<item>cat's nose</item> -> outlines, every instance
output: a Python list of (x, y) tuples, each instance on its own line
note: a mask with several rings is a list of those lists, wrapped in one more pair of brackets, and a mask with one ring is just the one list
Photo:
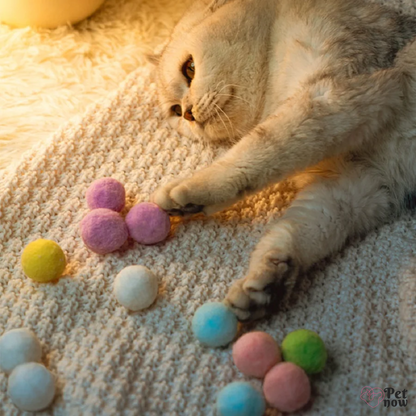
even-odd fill
[(183, 115), (186, 120), (190, 121), (194, 121), (195, 119), (192, 113), (192, 105), (188, 107), (184, 113), (184, 115)]

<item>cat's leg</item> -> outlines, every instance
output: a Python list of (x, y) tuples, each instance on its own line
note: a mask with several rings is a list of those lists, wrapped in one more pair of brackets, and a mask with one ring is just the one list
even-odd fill
[(246, 276), (236, 282), (230, 287), (226, 300), (241, 320), (250, 320), (259, 318), (267, 314), (270, 309), (275, 309), (283, 298), (288, 299), (300, 273), (305, 271), (318, 261), (341, 249), (348, 238), (366, 233), (389, 219), (399, 207), (379, 174), (371, 170), (352, 164), (341, 173), (339, 177), (330, 179), (317, 176), (315, 182), (305, 187), (284, 214), (265, 234), (252, 254)]
[(158, 189), (153, 196), (153, 201), (166, 210), (174, 213), (203, 211), (207, 214), (236, 201), (247, 193), (254, 192), (273, 182), (279, 181), (297, 171), (303, 170), (326, 159), (360, 147), (364, 144), (371, 145), (378, 132), (389, 128), (394, 120), (406, 111), (406, 76), (400, 69), (393, 68), (368, 75), (361, 75), (347, 80), (335, 81), (329, 77), (325, 77), (309, 84), (280, 106), (276, 113), (259, 125), (243, 138), (221, 158), (208, 167), (194, 174), (191, 178), (178, 181)]

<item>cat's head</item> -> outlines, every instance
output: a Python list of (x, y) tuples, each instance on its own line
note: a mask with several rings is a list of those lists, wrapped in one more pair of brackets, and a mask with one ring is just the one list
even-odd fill
[(268, 58), (271, 18), (265, 18), (264, 8), (271, 0), (215, 0), (209, 3), (203, 0), (193, 6), (177, 25), (169, 41), (160, 54), (153, 59), (157, 66), (157, 75), (160, 106), (169, 123), (185, 136), (202, 138), (212, 141), (236, 141), (256, 125), (263, 107), (268, 75)]

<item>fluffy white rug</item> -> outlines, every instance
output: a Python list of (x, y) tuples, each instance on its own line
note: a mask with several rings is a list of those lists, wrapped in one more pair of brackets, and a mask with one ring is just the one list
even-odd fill
[(18, 161), (22, 153), (36, 143), (47, 140), (60, 124), (72, 117), (83, 113), (89, 104), (106, 95), (117, 86), (132, 71), (144, 63), (143, 54), (150, 51), (165, 39), (172, 27), (187, 7), (189, 0), (176, 1), (172, 0), (107, 0), (99, 11), (90, 18), (73, 27), (63, 27), (53, 30), (13, 29), (5, 25), (0, 25), (0, 175), (2, 168), (12, 168)]

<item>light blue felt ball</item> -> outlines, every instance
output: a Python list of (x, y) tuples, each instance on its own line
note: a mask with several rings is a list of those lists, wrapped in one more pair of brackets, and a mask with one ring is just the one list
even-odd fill
[(219, 416), (262, 416), (265, 411), (265, 401), (261, 393), (253, 387), (252, 387), (250, 383), (244, 382), (233, 382), (221, 390), (217, 399), (217, 408)]
[(199, 341), (205, 345), (212, 347), (224, 346), (231, 342), (236, 337), (238, 326), (238, 322), (234, 313), (226, 306), (222, 303), (218, 302), (211, 302), (203, 305), (197, 309), (192, 321), (192, 329), (194, 334)]

